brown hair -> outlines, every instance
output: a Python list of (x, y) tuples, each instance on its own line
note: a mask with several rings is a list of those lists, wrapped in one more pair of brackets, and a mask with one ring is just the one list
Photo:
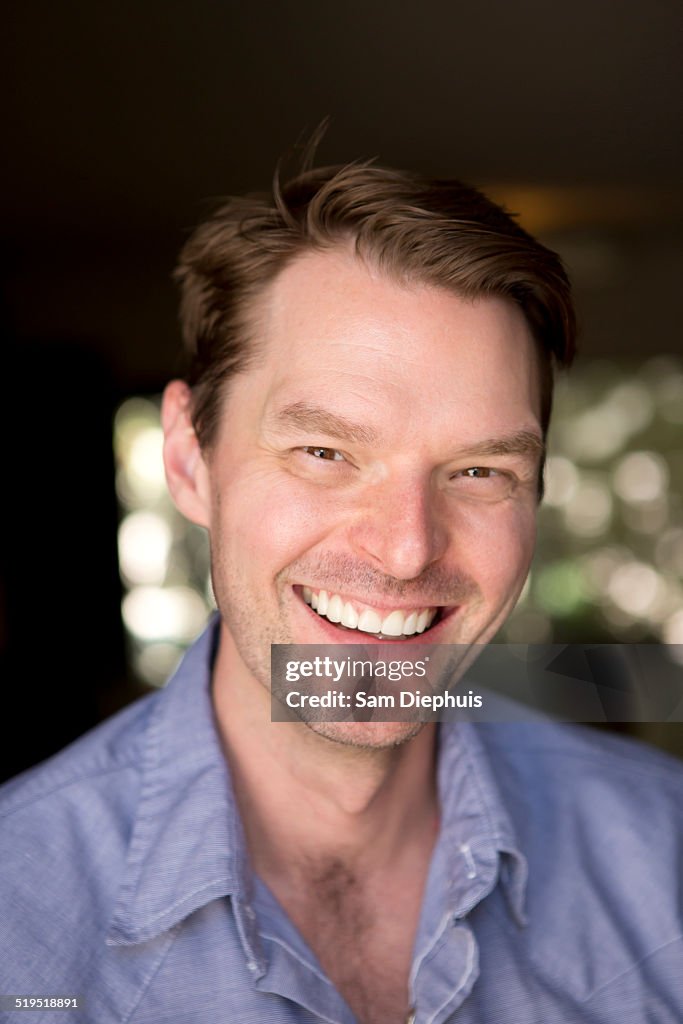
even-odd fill
[(359, 256), (395, 278), (440, 286), (466, 297), (501, 296), (515, 302), (523, 311), (538, 345), (542, 385), (542, 427), (546, 431), (551, 411), (554, 365), (569, 366), (575, 350), (575, 321), (569, 281), (558, 256), (531, 237), (508, 213), (475, 189), (454, 180), (431, 180), (366, 162), (304, 171), (280, 187), (277, 176), (272, 197), (252, 196), (230, 199), (195, 231), (183, 248), (174, 278), (181, 284), (181, 319), (184, 341), (190, 360), (187, 378), (193, 393), (192, 418), (201, 446), (209, 449), (215, 437), (228, 379), (247, 366), (256, 349), (249, 316), (263, 290), (287, 264), (305, 251), (324, 250), (351, 240)]

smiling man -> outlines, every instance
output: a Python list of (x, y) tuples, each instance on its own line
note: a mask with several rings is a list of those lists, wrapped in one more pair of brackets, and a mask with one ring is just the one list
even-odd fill
[(209, 532), (217, 616), (164, 691), (134, 706), (3, 792), (4, 855), (11, 884), (3, 905), (12, 943), (0, 959), (2, 992), (83, 997), (88, 1021), (235, 1021), (368, 1023), (673, 1021), (683, 1019), (682, 944), (676, 880), (680, 865), (679, 766), (651, 751), (556, 725), (271, 720), (271, 644), (457, 644), (473, 651), (494, 636), (516, 603), (532, 559), (554, 364), (568, 365), (573, 353), (573, 316), (567, 279), (558, 259), (479, 193), (454, 181), (431, 181), (365, 164), (306, 172), (272, 197), (232, 200), (196, 231), (181, 255), (182, 318), (191, 364), (186, 380), (169, 384), (162, 404), (167, 478), (178, 509)]
[[(507, 617), (524, 583), (532, 554), (543, 437), (538, 360), (534, 339), (519, 307), (499, 297), (467, 298), (423, 281), (391, 279), (343, 239), (329, 249), (298, 255), (264, 291), (251, 313), (259, 323), (259, 353), (252, 367), (235, 382), (213, 436), (202, 452), (193, 425), (190, 387), (178, 381), (168, 387), (163, 406), (170, 488), (181, 511), (210, 531), (214, 589), (223, 620), (213, 691), (223, 729), (231, 728), (230, 704), (239, 690), (267, 731), (271, 643), (355, 643), (374, 635), (419, 637), (422, 642), (469, 644), (487, 642)], [(395, 728), (373, 726), (377, 743), (393, 743)], [(356, 742), (357, 726), (334, 729)]]

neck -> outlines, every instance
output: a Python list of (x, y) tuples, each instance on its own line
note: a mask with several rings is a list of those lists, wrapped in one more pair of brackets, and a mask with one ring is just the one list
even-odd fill
[(322, 736), (303, 723), (270, 721), (270, 694), (242, 663), (224, 626), (213, 676), (213, 696), (218, 726), (233, 780), (254, 869), (264, 877), (332, 859), (369, 874), (397, 865), (429, 837), (431, 845), (436, 829), (437, 809), (434, 772), (435, 726), (429, 725), (399, 745), (372, 746), (373, 734), (364, 723), (364, 746), (352, 745), (354, 724), (344, 725), (344, 742)]

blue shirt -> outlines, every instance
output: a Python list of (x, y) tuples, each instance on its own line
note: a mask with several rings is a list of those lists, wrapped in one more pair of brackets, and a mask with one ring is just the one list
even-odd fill
[[(215, 622), (191, 649), (169, 686), (124, 710), (49, 761), (5, 785), (0, 792), (0, 994), (84, 997), (83, 1012), (35, 1011), (29, 1020), (107, 1024), (200, 1024), (312, 1024), (319, 1021), (353, 1024), (353, 1015), (271, 893), (250, 871), (242, 828), (213, 719), (209, 683), (217, 631)], [(441, 725), (438, 770), (441, 828), (431, 863), (409, 980), (415, 1023), (604, 1024), (679, 1024), (683, 1019), (683, 948), (681, 920), (682, 767), (661, 754), (601, 733), (548, 723), (472, 725), (460, 722)], [(16, 1012), (0, 1012), (0, 1021), (17, 1021)]]

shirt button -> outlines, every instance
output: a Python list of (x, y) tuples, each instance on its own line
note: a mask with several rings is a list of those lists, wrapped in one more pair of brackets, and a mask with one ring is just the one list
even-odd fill
[(255, 913), (251, 906), (246, 906), (245, 909), (245, 913), (248, 919), (253, 921), (255, 918)]
[(247, 967), (250, 972), (256, 972), (258, 969), (258, 965), (255, 961), (251, 960), (247, 962)]

